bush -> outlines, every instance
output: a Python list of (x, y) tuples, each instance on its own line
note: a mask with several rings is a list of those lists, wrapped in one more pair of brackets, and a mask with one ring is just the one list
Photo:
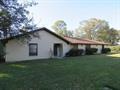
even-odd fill
[(111, 49), (109, 48), (103, 48), (102, 51), (103, 54), (106, 54), (111, 52)]
[(118, 46), (109, 46), (109, 48), (110, 48), (112, 53), (120, 53), (120, 45), (116, 45)]
[(96, 48), (87, 48), (86, 51), (86, 55), (92, 55), (96, 53), (98, 49)]
[(4, 47), (0, 41), (0, 62), (4, 62), (4, 60), (5, 52)]
[(82, 49), (72, 49), (66, 53), (67, 58), (68, 57), (73, 56), (79, 56), (83, 54), (84, 50)]

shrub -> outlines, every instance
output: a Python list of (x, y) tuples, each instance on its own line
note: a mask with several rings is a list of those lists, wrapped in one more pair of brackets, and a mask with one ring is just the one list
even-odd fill
[(112, 53), (120, 53), (120, 45), (116, 45), (118, 46), (109, 46), (109, 48), (110, 48)]
[(87, 48), (86, 51), (86, 55), (92, 55), (96, 53), (98, 49), (96, 48)]
[(0, 62), (4, 62), (5, 51), (4, 48), (3, 44), (0, 42)]
[(66, 53), (67, 58), (68, 57), (73, 56), (79, 56), (83, 54), (84, 50), (82, 49), (72, 49)]
[(106, 54), (111, 52), (111, 49), (109, 48), (103, 48), (102, 51), (103, 54)]

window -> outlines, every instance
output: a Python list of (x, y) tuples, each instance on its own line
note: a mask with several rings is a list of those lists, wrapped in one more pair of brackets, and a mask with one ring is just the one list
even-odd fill
[(38, 44), (36, 43), (30, 43), (29, 46), (29, 56), (37, 56), (38, 54)]

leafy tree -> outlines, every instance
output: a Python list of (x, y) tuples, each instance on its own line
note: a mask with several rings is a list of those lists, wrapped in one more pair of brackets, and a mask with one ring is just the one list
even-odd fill
[(76, 29), (75, 34), (76, 37), (82, 37), (90, 39), (97, 39), (97, 30), (102, 30), (100, 29), (104, 30), (102, 29), (108, 30), (109, 28), (109, 26), (107, 22), (106, 21), (94, 18), (90, 18), (92, 19), (82, 21), (81, 23), (80, 21), (80, 26)]
[(116, 43), (120, 40), (120, 36), (119, 31), (113, 28), (111, 28), (109, 32), (109, 39), (110, 37), (109, 42), (112, 44), (118, 44)]
[(75, 36), (74, 35), (73, 36), (74, 32), (70, 30), (67, 30), (67, 35), (65, 36), (71, 37)]
[(118, 30), (118, 34), (119, 36), (118, 37), (120, 43), (120, 30)]
[(58, 35), (65, 36), (73, 36), (73, 31), (71, 31), (67, 30), (67, 25), (63, 20), (59, 20), (57, 21), (56, 21), (52, 27)]
[(119, 31), (109, 27), (109, 25), (107, 21), (99, 19), (94, 18), (90, 18), (92, 19), (82, 21), (80, 24), (79, 28), (77, 30), (76, 28), (75, 35), (77, 37), (86, 38), (96, 40), (107, 42), (112, 44), (116, 44), (120, 39), (120, 36)]
[[(26, 38), (27, 36), (29, 41), (30, 35), (29, 35), (25, 32), (29, 32), (27, 31), (32, 30), (37, 27), (36, 26), (36, 25), (32, 23), (32, 18), (28, 18), (29, 12), (27, 9), (28, 7), (37, 4), (33, 2), (27, 2), (26, 4), (22, 4), (18, 3), (18, 0), (0, 0), (0, 39), (3, 35), (3, 38), (7, 38), (7, 37), (13, 36), (24, 33), (25, 34), (25, 38), (23, 39), (28, 39)], [(7, 42), (7, 39), (3, 42), (5, 43), (1, 42), (0, 43), (0, 60), (4, 58), (5, 53), (4, 46)]]
[(67, 25), (63, 20), (60, 20), (56, 21), (52, 27), (55, 31), (56, 33), (63, 36), (64, 35), (67, 33)]
[(2, 31), (4, 35), (4, 38), (8, 36), (8, 35), (13, 36), (23, 32), (20, 31), (24, 29), (23, 28), (28, 31), (28, 30), (32, 30), (35, 26), (34, 24), (33, 26), (33, 22), (31, 25), (32, 19), (33, 18), (28, 18), (29, 10), (28, 12), (27, 7), (31, 6), (36, 4), (37, 3), (29, 2), (25, 4), (22, 4), (18, 3), (18, 0), (0, 0), (0, 9), (1, 7), (0, 12), (0, 31)]
[(114, 28), (110, 28), (112, 29), (106, 30), (102, 29), (104, 30), (99, 30), (97, 31), (98, 35), (97, 33), (98, 39), (99, 40), (104, 41), (110, 43), (114, 45), (115, 44), (119, 41), (120, 37), (117, 29), (116, 31)]
[(4, 10), (3, 10), (1, 11), (0, 12), (0, 27), (1, 33), (2, 31), (4, 35), (2, 36), (6, 37), (8, 32), (10, 32), (10, 27), (12, 23), (11, 19), (11, 15), (9, 14), (10, 13)]

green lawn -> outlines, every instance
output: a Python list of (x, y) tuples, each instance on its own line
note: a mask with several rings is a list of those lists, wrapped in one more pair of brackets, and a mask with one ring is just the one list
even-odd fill
[[(109, 90), (109, 89), (105, 89), (106, 86), (110, 86), (112, 88), (117, 88), (115, 89), (110, 89), (112, 90), (120, 90), (120, 57), (115, 57), (115, 55), (92, 55), (90, 56), (86, 56), (67, 58), (61, 59), (41, 60), (32, 61), (28, 61), (13, 63), (8, 63), (0, 64), (0, 90)], [(120, 54), (116, 55), (119, 56), (120, 56)]]

